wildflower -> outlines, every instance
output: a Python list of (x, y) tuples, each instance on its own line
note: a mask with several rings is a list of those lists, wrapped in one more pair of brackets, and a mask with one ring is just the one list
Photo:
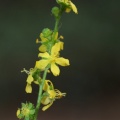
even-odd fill
[(66, 7), (66, 10), (64, 11), (69, 12), (70, 12), (72, 9), (74, 13), (75, 12), (77, 14), (78, 14), (77, 7), (76, 8), (75, 4), (72, 3), (71, 0), (57, 0), (58, 4), (60, 4)]
[(50, 68), (52, 73), (53, 73), (54, 76), (58, 76), (60, 74), (60, 70), (58, 66), (59, 65), (64, 66), (68, 66), (69, 64), (69, 60), (62, 57), (59, 57), (59, 52), (61, 48), (61, 46), (62, 46), (60, 42), (57, 43), (53, 46), (51, 50), (51, 54), (50, 54), (47, 52), (43, 53), (39, 53), (39, 55), (37, 56), (44, 58), (42, 60), (36, 61), (36, 66), (35, 64), (36, 68), (43, 70), (44, 70), (46, 66), (50, 64)]
[(51, 81), (49, 80), (45, 80), (45, 83), (43, 89), (45, 91), (42, 98), (41, 102), (44, 106), (45, 105), (42, 109), (44, 111), (48, 109), (53, 103), (56, 99), (60, 99), (62, 97), (66, 95), (66, 93), (61, 93), (59, 90), (55, 89), (54, 88), (54, 87)]

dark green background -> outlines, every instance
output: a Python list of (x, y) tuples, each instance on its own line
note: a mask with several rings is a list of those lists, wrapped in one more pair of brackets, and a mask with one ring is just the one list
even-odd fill
[[(60, 34), (64, 36), (65, 47), (61, 55), (62, 56), (69, 59), (71, 65), (68, 67), (61, 68), (61, 73), (59, 77), (55, 77), (49, 74), (48, 79), (51, 79), (57, 88), (64, 92), (67, 92), (67, 96), (64, 98), (55, 102), (54, 104), (47, 112), (43, 113), (41, 111), (41, 116), (43, 120), (48, 120), (48, 115), (50, 120), (59, 120), (63, 119), (70, 120), (104, 120), (118, 120), (120, 117), (119, 113), (120, 107), (120, 39), (120, 13), (119, 0), (72, 0), (78, 8), (79, 14), (77, 15), (71, 12), (70, 14), (63, 14), (61, 21), (61, 25)], [(27, 74), (19, 72), (24, 68), (28, 69), (35, 66), (35, 61), (38, 60), (38, 46), (35, 42), (43, 28), (47, 27), (53, 29), (54, 27), (54, 19), (50, 12), (52, 7), (56, 5), (55, 0), (0, 0), (0, 83), (0, 104), (1, 120), (16, 120), (15, 112), (20, 105), (20, 102), (31, 101), (36, 102), (37, 92), (38, 89), (34, 86), (33, 87), (34, 91), (32, 95), (26, 94), (24, 90), (25, 88)]]

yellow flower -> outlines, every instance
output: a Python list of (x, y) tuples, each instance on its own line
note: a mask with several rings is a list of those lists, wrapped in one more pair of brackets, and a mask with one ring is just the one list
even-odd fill
[(66, 93), (61, 93), (59, 90), (55, 89), (54, 88), (54, 87), (51, 81), (49, 80), (45, 80), (45, 83), (43, 89), (46, 93), (47, 92), (48, 95), (44, 95), (42, 98), (41, 102), (44, 106), (45, 105), (42, 109), (44, 111), (48, 109), (53, 103), (55, 100), (56, 99), (60, 99), (63, 95), (64, 97)]
[(63, 66), (68, 66), (69, 64), (69, 60), (62, 57), (59, 57), (59, 52), (61, 48), (62, 50), (63, 46), (61, 42), (56, 43), (54, 46), (53, 46), (51, 50), (51, 54), (50, 54), (47, 52), (43, 53), (39, 53), (39, 55), (37, 56), (44, 58), (42, 60), (36, 61), (36, 68), (43, 70), (44, 70), (46, 66), (50, 64), (52, 66), (50, 68), (52, 73), (53, 73), (54, 76), (58, 76), (60, 74), (60, 70), (58, 66), (57, 65), (57, 64)]
[(26, 93), (32, 93), (32, 86), (31, 85), (33, 81), (35, 84), (39, 84), (38, 81), (35, 81), (32, 75), (33, 73), (34, 72), (35, 72), (33, 68), (31, 71), (30, 69), (30, 72), (28, 74), (27, 81), (26, 79), (27, 84), (25, 88)]
[(25, 89), (26, 93), (32, 93), (32, 88), (31, 84), (33, 81), (34, 80), (31, 74), (29, 75), (28, 75), (27, 79), (26, 83), (27, 82), (26, 88)]
[(57, 0), (58, 4), (62, 4), (62, 5), (66, 6), (66, 10), (64, 11), (69, 12), (70, 12), (72, 9), (74, 13), (75, 12), (77, 14), (78, 14), (77, 7), (76, 8), (75, 4), (72, 3), (71, 0)]

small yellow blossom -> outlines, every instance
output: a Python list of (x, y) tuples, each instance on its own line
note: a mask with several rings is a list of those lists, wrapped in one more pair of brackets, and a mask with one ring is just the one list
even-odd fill
[(30, 74), (29, 76), (28, 74), (27, 81), (26, 79), (27, 84), (25, 89), (26, 93), (32, 93), (32, 88), (31, 84), (34, 80), (32, 76), (32, 74)]
[(27, 84), (25, 88), (26, 93), (32, 93), (32, 86), (31, 85), (33, 81), (35, 84), (39, 84), (39, 82), (34, 80), (33, 76), (32, 76), (35, 71), (36, 70), (32, 69), (28, 72), (28, 76), (26, 81), (27, 83)]
[(62, 5), (66, 6), (66, 10), (64, 11), (69, 12), (70, 12), (72, 9), (74, 13), (75, 12), (77, 14), (78, 14), (77, 7), (76, 8), (75, 4), (72, 3), (71, 0), (57, 0), (58, 4), (62, 4)]
[(62, 47), (62, 43), (60, 42), (57, 43), (53, 46), (51, 50), (51, 54), (50, 54), (47, 52), (43, 53), (39, 53), (39, 55), (37, 56), (44, 58), (42, 60), (36, 61), (36, 66), (35, 64), (36, 68), (43, 70), (44, 70), (46, 66), (50, 64), (50, 68), (52, 73), (53, 73), (54, 76), (58, 76), (60, 74), (60, 70), (58, 66), (59, 65), (64, 66), (68, 66), (69, 64), (69, 60), (62, 57), (59, 57), (59, 52)]
[(43, 90), (49, 94), (47, 96), (43, 96), (41, 102), (44, 106), (45, 105), (42, 109), (44, 111), (48, 109), (53, 103), (55, 100), (56, 99), (60, 99), (61, 97), (66, 95), (66, 93), (61, 93), (58, 89), (54, 89), (54, 87), (51, 81), (49, 80), (45, 80), (45, 84), (44, 85)]

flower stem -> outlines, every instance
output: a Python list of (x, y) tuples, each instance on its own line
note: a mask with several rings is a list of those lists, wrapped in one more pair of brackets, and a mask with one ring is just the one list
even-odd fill
[[(34, 119), (32, 120), (37, 120), (39, 110), (41, 103), (42, 95), (44, 83), (47, 75), (47, 72), (50, 67), (49, 65), (45, 68), (43, 76), (42, 83), (39, 84), (39, 90), (37, 102), (36, 107), (35, 116), (34, 114)], [(59, 22), (61, 17), (62, 11), (62, 9), (59, 15), (56, 19), (55, 23), (54, 32), (53, 41), (55, 39), (55, 35), (58, 31)]]
[(49, 67), (50, 66), (46, 67), (43, 75), (42, 83), (40, 84), (39, 85), (39, 90), (37, 102), (36, 107), (35, 116), (34, 114), (34, 119), (32, 120), (37, 120), (38, 114), (39, 109), (41, 104), (42, 93), (44, 84), (47, 74), (47, 72), (49, 68)]
[(61, 18), (62, 12), (63, 14), (63, 10), (64, 9), (60, 8), (60, 12), (58, 17), (55, 17), (56, 22), (55, 20), (54, 34), (53, 39), (54, 41), (55, 35), (58, 31), (59, 23)]

